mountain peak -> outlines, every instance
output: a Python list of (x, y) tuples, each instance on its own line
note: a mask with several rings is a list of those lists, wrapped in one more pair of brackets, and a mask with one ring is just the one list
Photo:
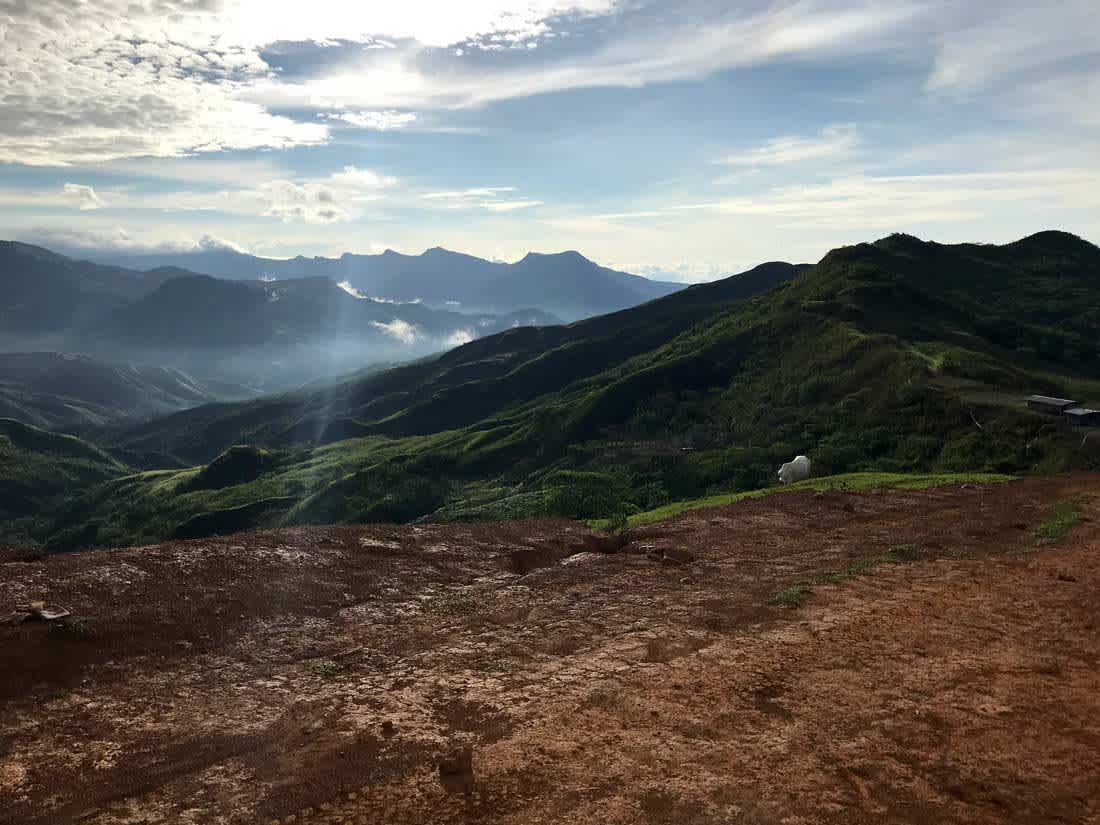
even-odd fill
[(1025, 237), (1010, 245), (1017, 248), (1040, 248), (1046, 250), (1081, 251), (1096, 252), (1097, 247), (1077, 235), (1062, 230), (1044, 230)]
[(923, 240), (911, 234), (898, 232), (877, 240), (872, 245), (878, 248), (894, 252), (914, 252), (922, 250), (935, 243)]
[(543, 260), (547, 260), (551, 259), (563, 262), (588, 263), (592, 263), (592, 261), (579, 252), (574, 250), (566, 250), (560, 252), (552, 253), (528, 252), (520, 262), (521, 263), (529, 261)]
[(0, 241), (0, 251), (8, 251), (20, 255), (32, 257), (45, 261), (53, 261), (64, 260), (64, 256), (42, 247), (17, 241), (5, 240), (7, 241)]

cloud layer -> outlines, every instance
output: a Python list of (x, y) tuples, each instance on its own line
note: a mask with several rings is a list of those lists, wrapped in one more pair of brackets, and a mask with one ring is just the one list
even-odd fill
[[(498, 101), (578, 88), (631, 87), (703, 77), (718, 71), (767, 63), (897, 52), (930, 62), (925, 86), (931, 94), (963, 96), (1046, 69), (1100, 56), (1093, 4), (1090, 0), (1063, 0), (1055, 10), (1013, 0), (997, 4), (995, 17), (984, 4), (956, 4), (940, 0), (745, 0), (735, 3), (693, 0), (670, 7), (652, 0), (473, 0), (459, 4), (419, 0), (381, 4), (318, 0), (304, 5), (260, 0), (37, 0), (0, 0), (0, 162), (31, 164), (84, 163), (140, 156), (172, 157), (201, 152), (291, 147), (329, 141), (333, 125), (386, 132), (415, 125), (418, 111), (478, 107)], [(313, 70), (286, 75), (265, 57), (264, 47), (288, 41), (311, 42), (322, 47), (355, 44)], [(535, 49), (595, 17), (602, 18), (580, 49)], [(522, 57), (497, 61), (469, 58), (503, 49), (523, 51)], [(776, 145), (773, 154), (813, 151), (807, 147)], [(852, 134), (837, 134), (835, 141), (853, 140)]]
[[(305, 4), (270, 3), (265, 0), (91, 0), (77, 4), (67, 0), (0, 0), (0, 162), (48, 165), (91, 162), (138, 156), (173, 157), (195, 152), (285, 147), (321, 143), (329, 138), (329, 126), (314, 119), (277, 114), (252, 95), (257, 87), (279, 88), (279, 80), (259, 52), (264, 45), (287, 40), (329, 42), (339, 39), (377, 46), (379, 35), (410, 39), (421, 47), (497, 38), (526, 41), (548, 31), (546, 20), (557, 15), (603, 12), (610, 8), (605, 0), (530, 0), (518, 3), (501, 0), (475, 0), (457, 5), (408, 1), (398, 4), (358, 4), (321, 0)], [(410, 123), (408, 114), (355, 112), (340, 115), (342, 122), (365, 128), (391, 128)]]

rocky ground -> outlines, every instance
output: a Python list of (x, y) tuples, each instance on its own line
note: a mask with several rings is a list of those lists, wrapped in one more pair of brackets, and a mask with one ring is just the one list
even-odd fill
[[(398, 527), (382, 526), (297, 529), (0, 563), (0, 615), (37, 599), (73, 610), (68, 622), (0, 626), (0, 823), (156, 823), (618, 823), (1019, 822), (1100, 822), (1100, 477), (1079, 476), (910, 492), (786, 494), (691, 513), (613, 540), (566, 521)], [(1041, 545), (1032, 530), (1074, 498), (1086, 519), (1055, 544)], [(469, 747), (473, 778), (460, 763)]]

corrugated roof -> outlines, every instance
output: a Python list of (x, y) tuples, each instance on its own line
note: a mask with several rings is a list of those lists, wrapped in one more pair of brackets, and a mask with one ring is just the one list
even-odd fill
[(1037, 395), (1033, 395), (1026, 399), (1030, 402), (1033, 402), (1052, 405), (1067, 406), (1072, 406), (1078, 404), (1074, 400)]

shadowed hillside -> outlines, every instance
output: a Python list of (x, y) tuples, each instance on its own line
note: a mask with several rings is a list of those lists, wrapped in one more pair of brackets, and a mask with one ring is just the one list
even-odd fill
[(0, 415), (45, 429), (80, 434), (123, 422), (132, 422), (219, 400), (238, 400), (255, 394), (245, 387), (201, 380), (175, 369), (100, 362), (81, 355), (50, 353), (2, 353), (0, 357)]
[[(96, 447), (75, 437), (50, 433), (7, 418), (0, 418), (0, 543), (18, 543), (46, 528), (55, 508), (70, 500), (80, 492), (108, 479), (123, 475), (129, 469)], [(89, 538), (94, 540), (94, 530)]]

